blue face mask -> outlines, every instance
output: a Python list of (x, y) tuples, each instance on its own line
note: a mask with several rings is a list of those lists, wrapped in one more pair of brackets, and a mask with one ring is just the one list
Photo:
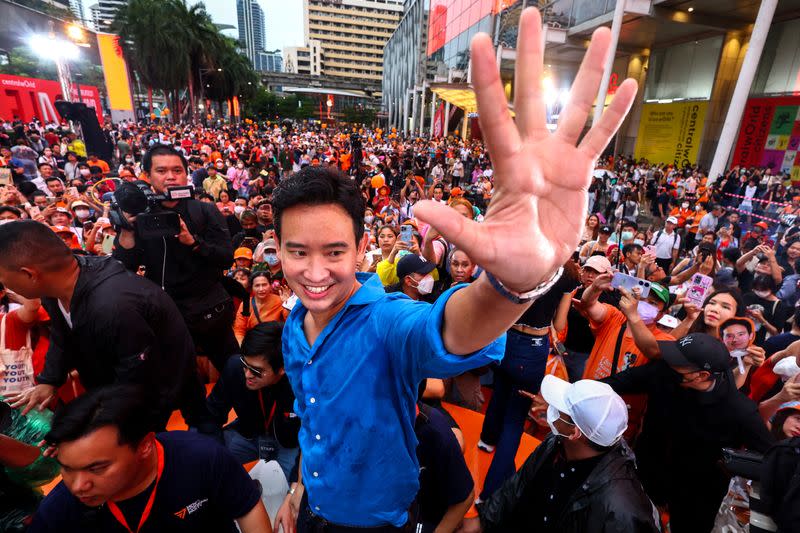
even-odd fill
[(265, 254), (264, 257), (265, 262), (270, 266), (276, 266), (280, 261), (276, 254)]
[(626, 231), (621, 233), (621, 238), (623, 241), (630, 240), (634, 238), (634, 236), (633, 232)]

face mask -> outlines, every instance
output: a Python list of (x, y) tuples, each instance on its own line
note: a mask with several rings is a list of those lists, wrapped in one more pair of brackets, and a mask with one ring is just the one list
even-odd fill
[(418, 282), (417, 289), (420, 294), (425, 295), (429, 294), (433, 291), (434, 281), (432, 275), (426, 275), (423, 279)]
[(216, 163), (216, 168), (221, 169), (225, 166), (224, 165), (223, 163), (218, 163), (217, 165)]
[(643, 322), (647, 325), (654, 323), (659, 312), (658, 308), (651, 304), (645, 301), (639, 301), (637, 308), (638, 313)]
[(236, 215), (240, 215), (245, 211), (245, 207), (240, 205), (236, 205), (235, 207), (234, 205), (234, 211)]
[(560, 416), (560, 413), (556, 407), (552, 405), (549, 405), (546, 414), (546, 419), (547, 423), (551, 430), (554, 435), (563, 437), (567, 437), (570, 435), (565, 435), (560, 433), (555, 426), (555, 421), (559, 420)]
[(250, 228), (252, 229), (247, 229), (243, 230), (245, 235), (249, 237), (256, 237), (256, 238), (260, 237), (260, 234), (257, 228)]
[(638, 245), (640, 246), (644, 246), (645, 243), (646, 242), (640, 239), (634, 239), (633, 243)]
[(270, 266), (276, 266), (279, 262), (279, 258), (278, 260), (277, 254), (265, 254), (264, 257), (265, 262)]
[(133, 162), (133, 158), (127, 157), (126, 157), (125, 161), (128, 163), (132, 163)]
[(770, 297), (771, 292), (767, 290), (768, 291), (759, 291), (753, 290), (753, 293), (760, 298), (767, 298), (769, 295)]
[(241, 170), (242, 169), (244, 168), (244, 165), (240, 163), (241, 164), (237, 164), (237, 168)]
[(367, 224), (372, 224), (372, 223), (374, 220), (374, 216), (365, 216), (364, 218), (364, 222)]
[(680, 206), (684, 209), (686, 209), (690, 206), (689, 205), (688, 203), (684, 203)]
[(621, 233), (621, 238), (624, 242), (625, 241), (633, 239), (634, 235), (633, 232), (626, 231)]
[(75, 215), (80, 219), (84, 219), (89, 217), (90, 211), (86, 209), (79, 209), (75, 210)]
[(90, 169), (82, 168), (84, 169), (80, 169), (80, 174), (84, 176), (86, 176), (90, 175)]

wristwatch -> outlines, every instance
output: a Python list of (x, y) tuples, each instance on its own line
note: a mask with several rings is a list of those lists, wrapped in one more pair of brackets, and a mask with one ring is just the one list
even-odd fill
[(555, 283), (559, 280), (563, 273), (563, 266), (559, 268), (550, 279), (543, 282), (530, 291), (519, 293), (511, 290), (506, 287), (494, 276), (490, 272), (485, 271), (487, 278), (493, 287), (503, 296), (510, 301), (516, 304), (524, 304), (532, 302), (536, 300), (551, 289)]

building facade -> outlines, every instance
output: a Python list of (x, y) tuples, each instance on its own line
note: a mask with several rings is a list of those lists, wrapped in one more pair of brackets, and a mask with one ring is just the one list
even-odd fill
[(99, 0), (97, 3), (89, 7), (89, 17), (94, 27), (95, 31), (102, 32), (109, 32), (114, 19), (117, 13), (121, 7), (127, 4), (127, 0)]
[(285, 72), (289, 73), (304, 74), (316, 76), (320, 76), (322, 72), (321, 69), (322, 61), (321, 42), (315, 39), (309, 41), (307, 46), (299, 47), (285, 47), (283, 50), (283, 64)]
[(239, 39), (239, 45), (255, 69), (259, 53), (265, 50), (265, 20), (264, 13), (257, 0), (237, 0), (237, 16)]
[(384, 60), (384, 47), (397, 27), (403, 14), (403, 0), (304, 0), (304, 19), (305, 41), (309, 43), (314, 40), (320, 42), (320, 75), (332, 77), (358, 78), (379, 84), (382, 79)]
[(269, 51), (263, 50), (257, 53), (254, 67), (256, 71), (267, 72), (283, 72), (283, 58), (280, 50)]

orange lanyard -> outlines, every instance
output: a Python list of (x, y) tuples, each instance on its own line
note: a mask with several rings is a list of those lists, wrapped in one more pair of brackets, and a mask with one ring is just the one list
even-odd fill
[[(274, 416), (277, 404), (277, 401), (275, 400), (271, 409), (269, 419), (265, 423), (265, 431), (268, 435), (269, 431), (269, 427), (271, 423)], [(263, 417), (266, 417), (266, 412), (263, 399), (262, 391), (258, 391), (258, 396), (261, 409)]]
[[(163, 447), (156, 439), (155, 443), (157, 455), (157, 474), (155, 484), (145, 507), (136, 531), (138, 533), (141, 529), (149, 517), (154, 503), (157, 489), (164, 467), (164, 452)], [(108, 501), (107, 505), (111, 513), (114, 517), (129, 533), (133, 533), (123, 514), (117, 505), (113, 501)]]

